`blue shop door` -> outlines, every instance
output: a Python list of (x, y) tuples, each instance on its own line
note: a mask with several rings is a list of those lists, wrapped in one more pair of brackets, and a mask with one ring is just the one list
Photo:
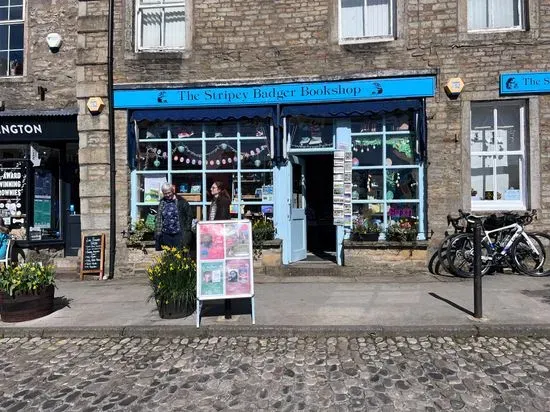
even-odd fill
[(292, 186), (290, 202), (291, 240), (291, 257), (290, 262), (294, 262), (302, 260), (307, 257), (307, 237), (306, 204), (305, 162), (303, 158), (295, 156), (290, 156), (290, 163), (292, 167)]

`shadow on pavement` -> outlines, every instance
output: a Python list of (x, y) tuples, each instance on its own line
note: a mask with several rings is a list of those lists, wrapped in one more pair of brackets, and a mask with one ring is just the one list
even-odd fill
[(69, 307), (70, 309), (70, 303), (71, 303), (73, 299), (69, 299), (64, 296), (60, 297), (55, 297), (54, 300), (54, 311), (60, 310), (66, 307)]
[(550, 304), (550, 284), (544, 285), (544, 287), (548, 289), (536, 290), (522, 290), (521, 293), (529, 297), (538, 298), (540, 298), (543, 303)]
[(469, 315), (474, 316), (474, 313), (471, 311), (455, 303), (450, 300), (440, 296), (435, 293), (431, 292), (430, 291), (429, 295), (446, 303), (453, 307), (462, 311)]

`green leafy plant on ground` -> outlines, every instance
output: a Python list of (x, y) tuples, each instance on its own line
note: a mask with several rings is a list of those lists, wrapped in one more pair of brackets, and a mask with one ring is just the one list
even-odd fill
[(149, 281), (153, 290), (150, 299), (154, 299), (159, 307), (162, 303), (167, 304), (173, 302), (179, 303), (183, 305), (195, 305), (196, 301), (196, 273), (197, 269), (195, 261), (191, 258), (187, 250), (183, 250), (175, 248), (163, 247), (163, 252), (147, 270)]
[(262, 255), (262, 251), (264, 246), (264, 242), (267, 241), (274, 240), (275, 234), (275, 229), (272, 220), (268, 219), (261, 219), (256, 221), (252, 225), (253, 249), (254, 258), (259, 259)]
[(19, 294), (25, 294), (34, 293), (46, 286), (55, 285), (55, 269), (53, 265), (42, 265), (38, 263), (25, 263), (15, 266), (9, 266), (5, 267), (0, 270), (0, 290), (12, 296)]
[(145, 247), (145, 241), (149, 240), (153, 240), (154, 229), (154, 221), (153, 224), (143, 219), (138, 219), (134, 224), (130, 226), (126, 236), (128, 246), (140, 247), (143, 248)]

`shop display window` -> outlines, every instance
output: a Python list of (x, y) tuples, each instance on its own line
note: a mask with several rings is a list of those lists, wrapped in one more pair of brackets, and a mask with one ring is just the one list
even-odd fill
[[(421, 188), (423, 177), (423, 167), (416, 149), (417, 145), (416, 134), (411, 129), (412, 115), (396, 113), (374, 118), (356, 118), (351, 121), (352, 157), (352, 200), (354, 217), (379, 226), (383, 232), (396, 229), (395, 225), (401, 222), (406, 227), (410, 223), (403, 223), (403, 218), (414, 222), (416, 234), (423, 233), (423, 201)], [(411, 230), (408, 238), (416, 237)], [(386, 239), (384, 234), (379, 239)]]
[(290, 149), (297, 149), (301, 150), (325, 148), (333, 148), (334, 144), (334, 134), (333, 119), (297, 117), (295, 118), (290, 118), (288, 122), (288, 131), (290, 143)]
[(269, 121), (255, 120), (246, 121), (210, 122), (205, 123), (189, 122), (158, 123), (142, 122), (138, 124), (139, 167), (134, 172), (136, 185), (132, 190), (132, 215), (134, 219), (147, 218), (160, 200), (160, 186), (168, 180), (174, 185), (177, 193), (188, 200), (197, 210), (196, 217), (204, 216), (211, 201), (210, 187), (214, 181), (222, 181), (232, 199), (231, 210), (233, 218), (240, 218), (244, 216), (245, 204), (258, 209), (256, 213), (267, 210), (272, 216), (273, 204), (273, 186), (272, 163), (270, 149), (271, 129)]

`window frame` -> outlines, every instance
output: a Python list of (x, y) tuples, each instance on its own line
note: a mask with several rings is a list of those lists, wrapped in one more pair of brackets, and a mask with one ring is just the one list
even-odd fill
[[(496, 28), (488, 26), (483, 28), (474, 29), (470, 28), (469, 11), (469, 4), (471, 0), (467, 0), (466, 5), (466, 24), (468, 33), (500, 32), (517, 31), (524, 31), (526, 28), (526, 20), (527, 18), (526, 13), (525, 0), (518, 0), (518, 12), (519, 22), (517, 26), (501, 27)], [(487, 15), (489, 20), (494, 20), (493, 14), (490, 11), (492, 2), (498, 2), (498, 0), (487, 0)]]
[[(140, 5), (140, 0), (135, 0), (135, 14), (134, 18), (135, 24), (135, 52), (180, 52), (188, 50), (189, 40), (189, 30), (190, 12), (190, 0), (181, 0), (167, 3), (166, 0), (156, 0), (160, 3)], [(164, 21), (165, 11), (168, 8), (184, 8), (184, 23), (185, 27), (184, 32), (185, 36), (184, 41), (182, 46), (171, 46), (167, 47), (162, 45), (153, 47), (143, 47), (141, 39), (143, 31), (142, 24), (142, 10), (147, 9), (162, 9), (162, 21)], [(161, 45), (165, 40), (165, 31), (161, 30)]]
[[(131, 172), (131, 219), (134, 224), (140, 217), (139, 208), (154, 209), (158, 206), (158, 199), (150, 202), (140, 200), (139, 192), (141, 183), (140, 178), (149, 175), (165, 175), (168, 182), (174, 183), (175, 177), (187, 175), (200, 175), (201, 191), (200, 201), (188, 201), (193, 208), (200, 207), (203, 219), (207, 218), (207, 212), (211, 202), (208, 198), (209, 188), (206, 184), (209, 176), (225, 174), (237, 175), (237, 179), (233, 183), (233, 187), (226, 187), (231, 197), (231, 205), (238, 210), (237, 215), (238, 220), (244, 218), (243, 208), (247, 206), (252, 207), (270, 206), (274, 209), (276, 201), (274, 197), (270, 200), (265, 200), (261, 198), (257, 200), (251, 200), (243, 197), (243, 186), (248, 182), (242, 177), (253, 173), (271, 175), (271, 186), (274, 191), (274, 176), (273, 167), (263, 167), (251, 168), (243, 165), (242, 153), (247, 142), (256, 142), (264, 137), (267, 147), (263, 148), (270, 154), (272, 163), (271, 144), (274, 137), (274, 128), (271, 120), (263, 119), (262, 122), (269, 123), (269, 128), (265, 132), (265, 136), (252, 136), (241, 133), (241, 121), (199, 122), (190, 122), (196, 124), (200, 124), (201, 130), (196, 134), (189, 137), (180, 138), (172, 131), (186, 125), (188, 122), (153, 122), (148, 128), (155, 128), (152, 125), (165, 125), (167, 129), (166, 138), (137, 138), (138, 143), (166, 143), (169, 152), (171, 153), (170, 148), (179, 143), (193, 142), (201, 145), (201, 162), (200, 169), (178, 169), (173, 166), (172, 155), (168, 156), (166, 169), (156, 170), (140, 170), (136, 169)], [(236, 142), (236, 151), (240, 154), (234, 168), (230, 169), (221, 169), (209, 168), (206, 161), (208, 144), (227, 144), (227, 141)], [(236, 124), (237, 130), (235, 135), (219, 137), (206, 136), (206, 127), (218, 122), (221, 126), (225, 123)], [(233, 189), (237, 190), (238, 198), (233, 197)], [(137, 126), (140, 130), (149, 129), (138, 124)]]
[(472, 141), (469, 136), (469, 157), (470, 187), (472, 187), (472, 158), (475, 156), (481, 156), (492, 157), (495, 161), (493, 165), (493, 192), (497, 191), (497, 175), (496, 171), (497, 165), (496, 159), (498, 155), (505, 156), (520, 156), (520, 174), (519, 178), (520, 184), (520, 200), (506, 200), (502, 199), (486, 200), (475, 200), (471, 195), (471, 210), (476, 211), (515, 210), (526, 210), (528, 206), (531, 195), (529, 191), (529, 175), (530, 157), (532, 154), (528, 146), (528, 135), (527, 130), (528, 114), (527, 101), (523, 100), (496, 100), (490, 101), (470, 102), (470, 122), (468, 135), (471, 136), (473, 131), (472, 127), (473, 111), (477, 108), (483, 107), (488, 108), (492, 108), (493, 116), (493, 132), (496, 137), (498, 134), (498, 109), (507, 106), (515, 106), (519, 111), (519, 128), (520, 150), (490, 151), (476, 151), (472, 150)]
[[(375, 204), (379, 205), (382, 211), (383, 218), (379, 240), (382, 241), (386, 239), (385, 234), (392, 221), (388, 217), (388, 207), (392, 205), (400, 205), (413, 204), (417, 205), (417, 224), (417, 240), (425, 240), (425, 222), (424, 211), (426, 207), (425, 188), (425, 166), (424, 162), (416, 158), (413, 164), (393, 165), (389, 165), (386, 160), (387, 158), (387, 145), (389, 140), (393, 137), (412, 137), (416, 140), (418, 137), (415, 132), (409, 129), (404, 131), (398, 130), (388, 130), (387, 125), (387, 118), (392, 116), (393, 112), (382, 115), (379, 119), (382, 125), (382, 129), (372, 132), (350, 132), (353, 147), (353, 138), (362, 137), (367, 138), (370, 136), (380, 136), (382, 152), (381, 163), (377, 165), (352, 165), (352, 175), (361, 171), (379, 171), (382, 173), (383, 189), (383, 194), (381, 199), (352, 199), (352, 214), (355, 215), (355, 211), (354, 206), (363, 207), (371, 204)], [(417, 197), (409, 199), (388, 199), (386, 194), (388, 190), (386, 183), (387, 176), (394, 171), (407, 170), (416, 171), (418, 177), (417, 181), (418, 187)]]
[[(395, 40), (396, 37), (397, 13), (396, 7), (397, 1), (393, 0), (388, 0), (389, 4), (388, 6), (389, 10), (390, 34), (386, 35), (351, 37), (342, 37), (342, 0), (338, 0), (337, 4), (338, 12), (337, 10), (338, 20), (338, 41), (340, 45), (363, 43), (380, 42), (386, 42)], [(366, 8), (368, 0), (363, 0), (364, 13), (366, 13)]]
[(13, 5), (9, 4), (4, 7), (8, 9), (11, 7), (22, 7), (22, 18), (14, 20), (0, 20), (0, 26), (10, 26), (16, 24), (22, 24), (23, 28), (23, 49), (10, 49), (8, 44), (7, 50), (1, 50), (9, 53), (11, 51), (19, 51), (22, 53), (21, 72), (20, 74), (9, 74), (10, 70), (9, 65), (9, 58), (8, 60), (6, 69), (6, 73), (0, 73), (0, 78), (6, 78), (23, 77), (25, 74), (25, 64), (26, 44), (25, 39), (26, 31), (25, 33), (26, 26), (25, 22), (26, 12), (26, 0), (21, 0), (21, 5)]

